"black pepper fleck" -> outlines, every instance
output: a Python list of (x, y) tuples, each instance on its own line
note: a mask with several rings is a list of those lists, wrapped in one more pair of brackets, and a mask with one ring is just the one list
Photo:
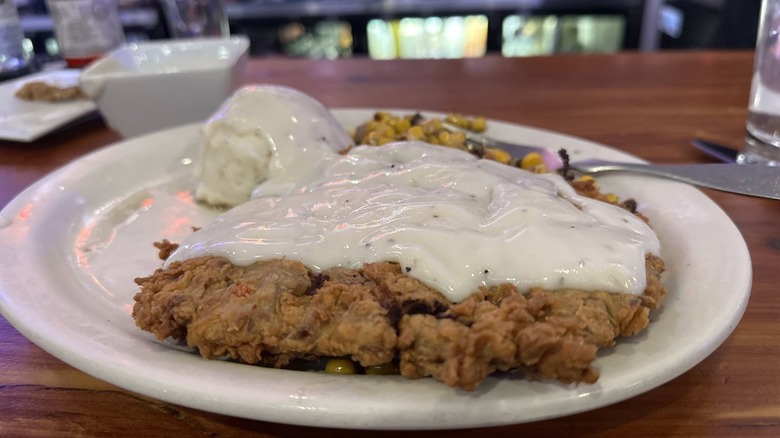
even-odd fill
[(562, 168), (558, 172), (564, 179), (568, 181), (573, 181), (574, 177), (571, 172), (570, 165), (570, 157), (565, 149), (561, 149), (557, 152), (563, 163)]

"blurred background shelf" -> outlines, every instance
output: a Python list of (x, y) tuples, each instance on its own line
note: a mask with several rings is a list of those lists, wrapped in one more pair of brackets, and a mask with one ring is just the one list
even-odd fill
[[(688, 49), (712, 46), (720, 29), (728, 0), (423, 0), (224, 0), (232, 34), (244, 34), (251, 38), (251, 56), (283, 55), (318, 58), (335, 58), (349, 56), (367, 56), (377, 59), (406, 58), (446, 58), (477, 57), (489, 53), (499, 53), (505, 56), (535, 56), (559, 53), (605, 53), (630, 50)], [(40, 63), (58, 58), (58, 48), (52, 34), (52, 23), (43, 0), (16, 0), (27, 39), (26, 48)], [(165, 38), (168, 34), (157, 0), (119, 0), (121, 20), (129, 41)], [(750, 3), (760, 4), (760, 0), (734, 0), (744, 5)], [(751, 27), (749, 11), (745, 27)]]

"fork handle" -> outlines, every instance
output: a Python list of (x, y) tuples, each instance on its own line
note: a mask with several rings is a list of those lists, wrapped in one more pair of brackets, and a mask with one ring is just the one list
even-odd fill
[(625, 171), (642, 173), (666, 178), (713, 189), (740, 194), (780, 200), (780, 167), (759, 165), (717, 164), (661, 165), (610, 162), (596, 160), (586, 160), (578, 162), (571, 163), (571, 168), (584, 173), (595, 173)]

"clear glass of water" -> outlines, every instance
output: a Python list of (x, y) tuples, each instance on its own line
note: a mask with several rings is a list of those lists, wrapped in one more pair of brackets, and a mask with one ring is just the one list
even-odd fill
[(24, 69), (27, 65), (27, 61), (24, 55), (23, 44), (24, 35), (22, 30), (17, 12), (16, 6), (12, 0), (0, 0), (0, 75), (11, 73)]
[(744, 149), (738, 160), (743, 163), (756, 163), (780, 166), (780, 0), (763, 0), (756, 44), (755, 63), (748, 108)]

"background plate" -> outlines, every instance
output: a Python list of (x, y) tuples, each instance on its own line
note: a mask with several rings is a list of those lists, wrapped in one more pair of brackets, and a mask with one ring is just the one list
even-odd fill
[(83, 99), (59, 102), (25, 101), (15, 97), (16, 91), (29, 81), (44, 81), (56, 86), (63, 87), (78, 85), (80, 70), (68, 69), (37, 73), (0, 84), (0, 139), (12, 140), (22, 142), (31, 142), (46, 134), (77, 120), (95, 111), (97, 107), (93, 100)]
[[(575, 386), (508, 378), (490, 378), (474, 393), (453, 389), (429, 379), (407, 380), (397, 376), (341, 376), (263, 368), (200, 358), (154, 341), (153, 336), (136, 328), (130, 316), (136, 287), (132, 278), (149, 274), (161, 264), (151, 243), (164, 237), (176, 242), (219, 213), (192, 203), (192, 162), (197, 158), (199, 125), (189, 125), (118, 143), (81, 158), (37, 182), (9, 204), (0, 215), (0, 263), (4, 272), (0, 282), (0, 312), (26, 337), (60, 359), (88, 373), (129, 390), (177, 404), (240, 417), (295, 424), (351, 428), (396, 429), (454, 428), (518, 423), (571, 414), (604, 406), (639, 394), (679, 376), (711, 353), (733, 330), (744, 311), (750, 290), (751, 272), (749, 253), (739, 232), (723, 211), (702, 193), (686, 185), (647, 177), (618, 175), (599, 177), (602, 187), (623, 197), (635, 197), (659, 235), (667, 268), (664, 279), (668, 294), (664, 307), (654, 314), (648, 331), (603, 352), (595, 363), (602, 376), (597, 384)], [(566, 149), (574, 159), (585, 157), (637, 161), (626, 154), (584, 140), (491, 120), (488, 133), (502, 139)], [(349, 129), (370, 118), (374, 110), (335, 110), (336, 117)]]

